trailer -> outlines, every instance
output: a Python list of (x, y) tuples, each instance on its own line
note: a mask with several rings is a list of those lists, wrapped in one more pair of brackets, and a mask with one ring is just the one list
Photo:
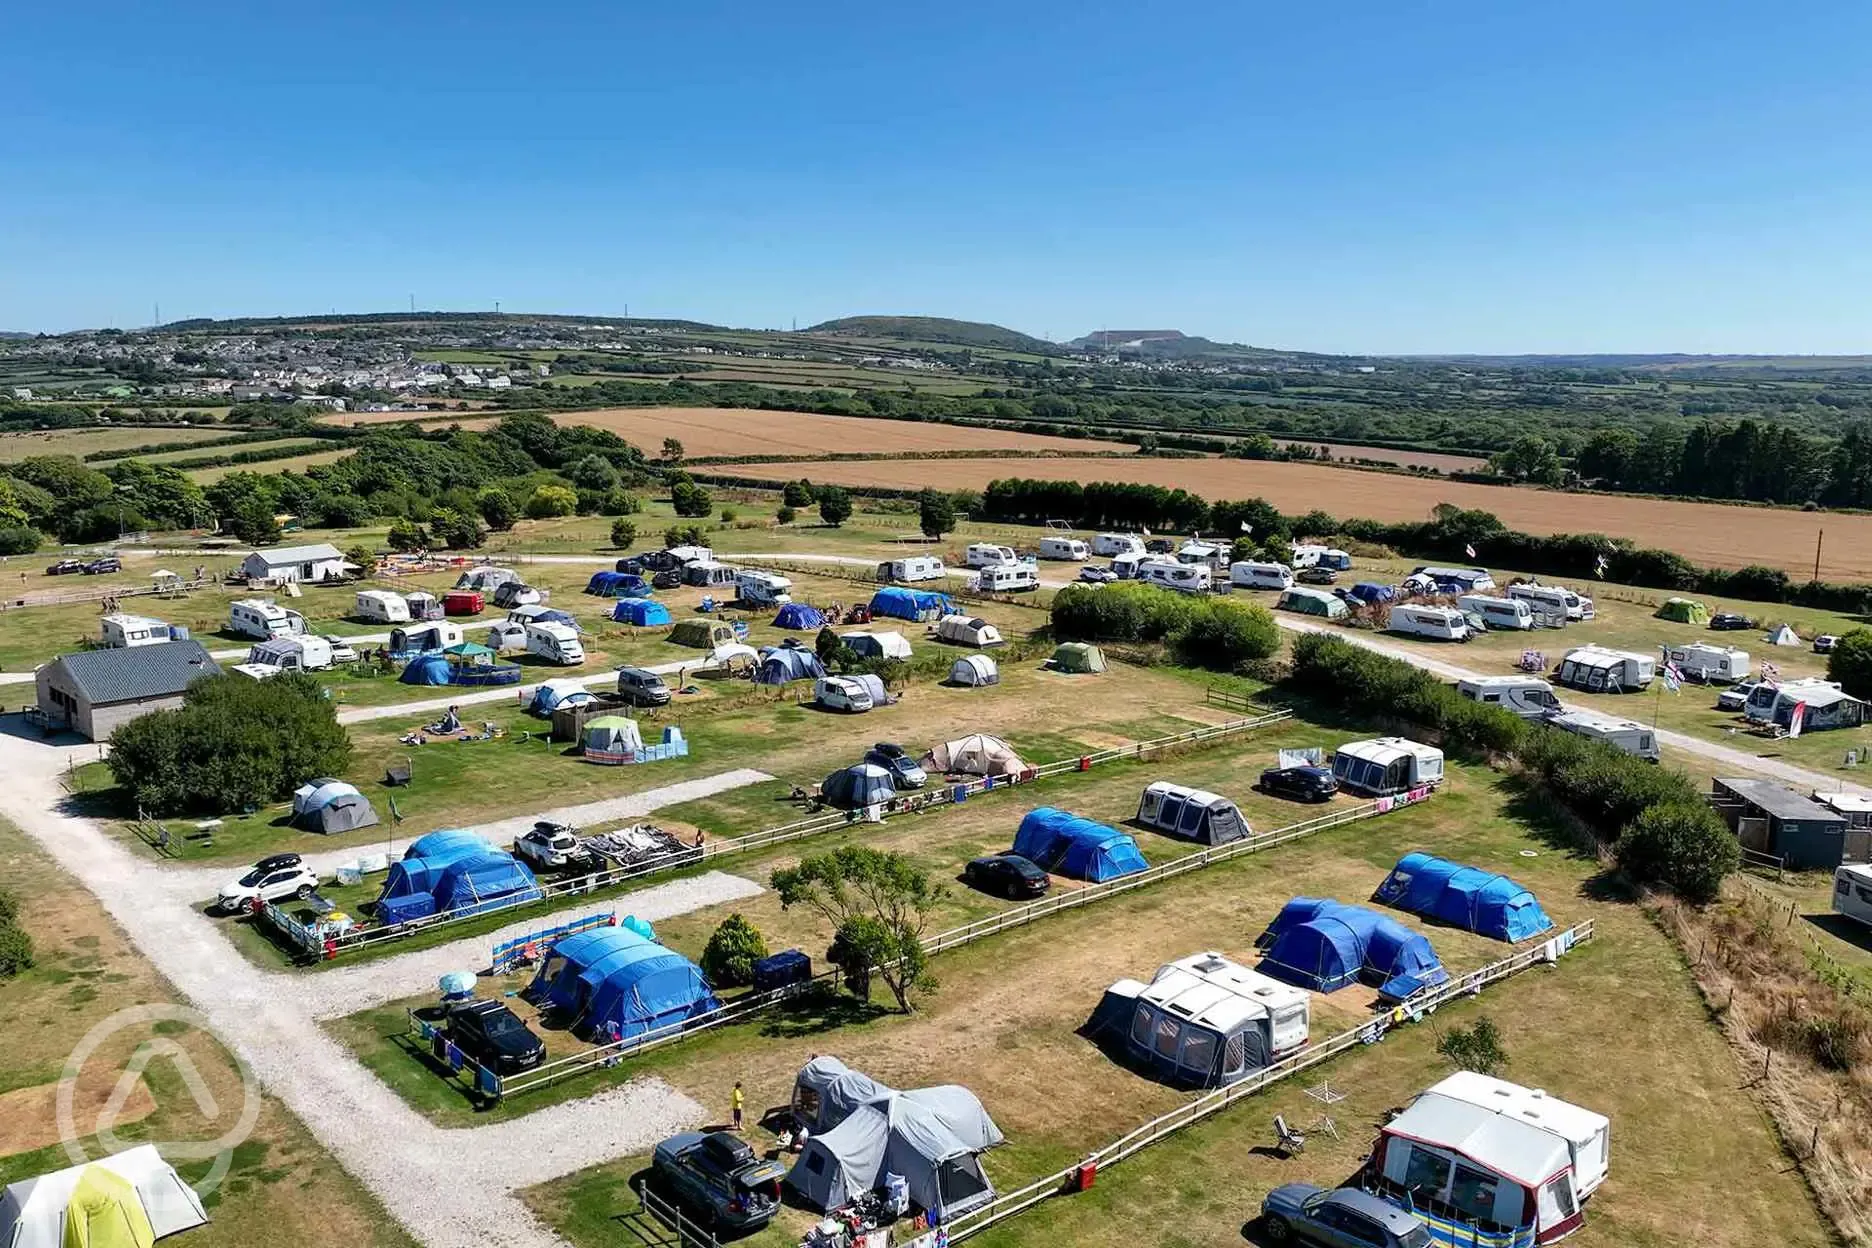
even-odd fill
[(1660, 756), (1655, 731), (1649, 726), (1617, 716), (1585, 708), (1574, 708), (1561, 711), (1548, 718), (1546, 722), (1558, 729), (1614, 746), (1624, 752), (1654, 763), (1659, 762)]

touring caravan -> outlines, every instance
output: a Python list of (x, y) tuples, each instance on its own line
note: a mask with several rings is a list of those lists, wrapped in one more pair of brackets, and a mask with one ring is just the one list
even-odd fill
[(273, 638), (256, 644), (250, 648), (244, 666), (272, 669), (273, 673), (296, 671), (315, 671), (329, 669), (334, 663), (333, 646), (322, 637), (307, 634), (298, 636)]
[(884, 582), (913, 583), (941, 580), (947, 576), (947, 570), (941, 559), (935, 556), (913, 556), (905, 558), (881, 562), (877, 569), (877, 579)]
[(1009, 547), (990, 543), (975, 543), (967, 547), (965, 558), (966, 566), (975, 569), (1018, 565), (1020, 561), (1013, 549)]
[(1541, 720), (1563, 708), (1548, 681), (1528, 676), (1487, 676), (1461, 680), (1455, 685), (1460, 696), (1489, 705), (1497, 705), (1525, 719)]
[(1477, 594), (1466, 594), (1457, 598), (1457, 606), (1461, 611), (1478, 615), (1490, 630), (1527, 630), (1535, 627), (1535, 615), (1530, 605), (1524, 600)]
[(1239, 561), (1231, 564), (1229, 570), (1229, 584), (1239, 588), (1285, 590), (1294, 584), (1294, 577), (1291, 569), (1279, 563), (1247, 561)]
[(1161, 966), (1148, 985), (1125, 978), (1108, 987), (1093, 1018), (1093, 1028), (1166, 1080), (1181, 1087), (1206, 1088), (1234, 1083), (1305, 1046), (1310, 1036), (1310, 993), (1228, 960), (1215, 952), (1202, 952)]
[(1092, 554), (1109, 557), (1127, 554), (1145, 554), (1145, 547), (1142, 539), (1136, 535), (1115, 533), (1100, 533), (1094, 536), (1091, 544)]
[(100, 645), (105, 649), (130, 648), (163, 643), (172, 640), (171, 628), (165, 621), (129, 614), (111, 614), (100, 617)]
[(686, 564), (683, 569), (683, 577), (685, 585), (719, 589), (736, 586), (739, 573), (736, 568), (707, 559), (699, 559)]
[(1183, 543), (1176, 552), (1176, 561), (1185, 565), (1206, 566), (1213, 572), (1220, 572), (1228, 566), (1229, 547), (1193, 539)]
[(1844, 865), (1836, 869), (1831, 907), (1834, 912), (1872, 927), (1872, 865), (1861, 863)]
[(1451, 608), (1430, 606), (1396, 605), (1390, 609), (1387, 628), (1390, 632), (1434, 640), (1463, 641), (1470, 639), (1469, 626), (1462, 612)]
[(1080, 562), (1085, 562), (1091, 558), (1091, 550), (1085, 542), (1075, 538), (1059, 537), (1045, 537), (1039, 541), (1039, 557), (1043, 559)]
[(1494, 589), (1496, 584), (1492, 577), (1484, 568), (1455, 568), (1431, 566), (1418, 566), (1411, 575), (1428, 577), (1442, 587), (1448, 587), (1447, 592), (1476, 593)]
[(1014, 564), (980, 568), (970, 587), (977, 593), (1004, 593), (1036, 590), (1039, 585), (1038, 575), (1032, 565)]
[(1293, 565), (1296, 569), (1316, 566), (1338, 571), (1350, 570), (1352, 566), (1351, 556), (1345, 551), (1316, 544), (1298, 544), (1293, 547)]
[(1594, 646), (1586, 646), (1567, 651), (1560, 664), (1555, 677), (1560, 684), (1591, 692), (1638, 692), (1648, 687), (1655, 676), (1656, 663), (1652, 656)]
[(1592, 600), (1562, 586), (1531, 584), (1510, 585), (1506, 591), (1507, 597), (1526, 602), (1543, 626), (1559, 626), (1565, 622), (1595, 619), (1595, 611)]
[(1582, 1200), (1592, 1195), (1609, 1174), (1609, 1120), (1604, 1116), (1561, 1100), (1540, 1089), (1532, 1089), (1472, 1071), (1460, 1071), (1448, 1076), (1430, 1090), (1469, 1104), (1486, 1108), (1501, 1116), (1535, 1124), (1566, 1141), (1573, 1165), (1578, 1194)]
[(456, 623), (440, 621), (390, 630), (388, 648), (392, 653), (399, 654), (439, 652), (451, 646), (462, 644), (466, 639), (462, 626)]
[(792, 583), (789, 578), (775, 573), (754, 569), (743, 569), (738, 572), (735, 580), (737, 600), (741, 602), (756, 605), (782, 605), (791, 601), (790, 591)]
[(1213, 572), (1204, 564), (1187, 564), (1153, 560), (1138, 564), (1137, 579), (1142, 582), (1156, 585), (1179, 592), (1197, 594), (1209, 592), (1213, 584)]
[(229, 630), (239, 636), (263, 640), (275, 637), (302, 635), (306, 632), (304, 618), (300, 613), (280, 607), (269, 601), (258, 599), (242, 599), (230, 604)]
[(525, 625), (526, 653), (562, 665), (578, 665), (583, 663), (585, 658), (578, 632), (572, 627), (560, 622), (548, 621)]
[(353, 618), (376, 623), (407, 623), (410, 619), (407, 603), (399, 594), (384, 590), (364, 590), (356, 593), (353, 611)]
[(1377, 797), (1385, 797), (1440, 783), (1444, 773), (1444, 755), (1440, 749), (1397, 736), (1342, 744), (1334, 753), (1331, 770), (1340, 787)]
[(1700, 682), (1718, 681), (1728, 683), (1746, 679), (1752, 671), (1750, 655), (1740, 648), (1697, 643), (1661, 646), (1664, 659), (1678, 668), (1686, 678)]
[(1659, 762), (1660, 755), (1655, 732), (1651, 727), (1617, 716), (1589, 709), (1575, 708), (1561, 711), (1548, 718), (1547, 722), (1558, 729), (1612, 745), (1625, 752), (1650, 762)]
[(1145, 564), (1153, 561), (1149, 555), (1140, 551), (1120, 553), (1111, 559), (1110, 570), (1121, 580), (1138, 579), (1140, 575), (1139, 569)]

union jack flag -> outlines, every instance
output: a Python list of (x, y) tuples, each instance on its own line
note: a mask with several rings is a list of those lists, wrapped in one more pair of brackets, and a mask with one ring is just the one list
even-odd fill
[(1761, 676), (1764, 681), (1774, 682), (1778, 679), (1779, 670), (1777, 665), (1764, 659), (1761, 665)]
[(1666, 662), (1660, 673), (1665, 688), (1674, 694), (1679, 694), (1684, 677), (1681, 671), (1674, 662)]

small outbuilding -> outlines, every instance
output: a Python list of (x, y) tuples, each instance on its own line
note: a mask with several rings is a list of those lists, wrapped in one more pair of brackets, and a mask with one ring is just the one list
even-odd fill
[(1712, 780), (1710, 802), (1737, 835), (1743, 849), (1780, 859), (1789, 870), (1834, 869), (1843, 861), (1848, 818), (1837, 811), (1774, 781), (1747, 778), (1716, 778)]
[(1020, 824), (1011, 850), (1049, 872), (1091, 882), (1101, 882), (1146, 870), (1148, 865), (1132, 837), (1116, 829), (1049, 806), (1030, 810)]
[(1404, 1000), (1425, 989), (1447, 982), (1449, 977), (1427, 938), (1377, 911), (1328, 899), (1299, 897), (1289, 901), (1256, 942), (1264, 952), (1259, 971), (1292, 984), (1325, 994), (1361, 981), (1391, 1000)]
[(797, 630), (818, 630), (826, 625), (826, 617), (819, 609), (809, 604), (798, 602), (789, 602), (781, 606), (773, 622), (774, 627)]
[(557, 1014), (578, 1034), (594, 1042), (625, 1039), (660, 1031), (718, 1009), (721, 1005), (698, 967), (683, 956), (628, 928), (611, 925), (565, 937), (552, 946), (524, 995), (542, 1010)]
[(922, 769), (933, 774), (962, 774), (997, 777), (1014, 777), (1030, 769), (1005, 740), (991, 735), (978, 733), (934, 746), (921, 760)]
[(293, 825), (303, 830), (328, 835), (341, 833), (378, 824), (379, 816), (368, 799), (352, 785), (334, 778), (320, 778), (311, 781), (295, 790), (292, 797)]
[(998, 666), (991, 657), (981, 654), (973, 654), (957, 658), (951, 666), (948, 681), (949, 685), (961, 687), (981, 687), (999, 684)]
[(1374, 895), (1374, 901), (1503, 941), (1519, 942), (1552, 930), (1553, 924), (1532, 892), (1508, 878), (1421, 852), (1404, 854)]
[(1065, 673), (1084, 674), (1103, 673), (1109, 669), (1101, 649), (1094, 645), (1078, 642), (1068, 642), (1057, 646), (1048, 662), (1054, 671)]
[(1706, 605), (1699, 601), (1681, 597), (1669, 597), (1654, 614), (1655, 618), (1677, 623), (1692, 624), (1707, 624), (1710, 618), (1710, 614)]
[(610, 618), (614, 621), (640, 627), (667, 625), (673, 621), (668, 608), (662, 603), (646, 597), (628, 597), (619, 599), (614, 605)]
[(1235, 802), (1217, 794), (1164, 781), (1149, 784), (1141, 797), (1136, 820), (1144, 826), (1169, 835), (1207, 845), (1226, 844), (1252, 835), (1252, 827)]
[(188, 685), (200, 677), (220, 675), (222, 671), (198, 640), (172, 640), (155, 644), (115, 649), (92, 650), (63, 655), (39, 667), (35, 675), (37, 712), (55, 729), (72, 731), (94, 741), (106, 740), (117, 727), (152, 711), (180, 707)]
[(265, 579), (280, 582), (316, 582), (342, 580), (348, 566), (342, 553), (329, 543), (255, 550), (243, 559), (240, 571), (249, 580)]
[(944, 616), (937, 622), (936, 637), (942, 641), (981, 648), (998, 646), (1005, 643), (997, 627), (983, 618), (953, 614)]

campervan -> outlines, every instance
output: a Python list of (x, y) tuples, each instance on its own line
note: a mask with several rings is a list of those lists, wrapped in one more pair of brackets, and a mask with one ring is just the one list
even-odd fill
[(1294, 579), (1292, 570), (1285, 565), (1271, 562), (1239, 561), (1231, 564), (1229, 570), (1229, 584), (1241, 588), (1283, 590), (1292, 586)]
[(269, 601), (258, 599), (243, 599), (230, 604), (229, 630), (239, 636), (264, 640), (274, 637), (302, 635), (306, 630), (304, 619), (300, 613), (280, 607)]
[(1176, 550), (1176, 560), (1184, 565), (1206, 566), (1213, 572), (1223, 571), (1228, 565), (1229, 547), (1191, 539)]
[(1490, 630), (1527, 630), (1535, 627), (1534, 611), (1527, 602), (1519, 599), (1476, 594), (1464, 594), (1457, 599), (1457, 606), (1461, 611), (1479, 616)]
[(1039, 584), (1038, 575), (1033, 566), (1022, 564), (985, 567), (980, 569), (970, 586), (977, 593), (1000, 593), (1036, 590)]
[(1213, 584), (1213, 572), (1205, 564), (1186, 564), (1152, 559), (1137, 565), (1136, 578), (1142, 582), (1159, 586), (1183, 593), (1197, 594), (1209, 592)]
[(400, 595), (387, 590), (364, 590), (357, 593), (355, 597), (353, 616), (358, 619), (380, 623), (407, 623), (410, 619), (408, 605)]
[(815, 702), (826, 709), (860, 714), (874, 708), (874, 700), (864, 682), (848, 676), (825, 676), (817, 679), (815, 685)]
[(1453, 641), (1469, 640), (1470, 631), (1463, 612), (1451, 608), (1430, 606), (1396, 605), (1390, 609), (1387, 627), (1390, 632), (1434, 640)]
[(778, 574), (756, 569), (743, 569), (738, 572), (735, 583), (737, 598), (740, 602), (759, 606), (770, 605), (779, 606), (791, 601), (790, 591), (792, 583), (789, 578)]
[(946, 578), (947, 570), (941, 559), (935, 556), (913, 556), (905, 558), (881, 562), (877, 569), (877, 579), (884, 582), (915, 583), (939, 580)]
[(526, 650), (528, 654), (562, 665), (578, 665), (583, 663), (585, 658), (578, 632), (568, 625), (557, 622), (542, 622), (525, 625)]
[(736, 568), (707, 559), (701, 559), (686, 564), (683, 569), (683, 580), (686, 585), (710, 588), (736, 587), (739, 572)]
[(1352, 568), (1351, 556), (1345, 551), (1316, 544), (1298, 544), (1293, 547), (1293, 567), (1299, 568), (1319, 566), (1336, 571), (1346, 571)]
[(1661, 646), (1664, 659), (1675, 666), (1686, 678), (1700, 682), (1719, 681), (1729, 683), (1745, 679), (1752, 671), (1750, 656), (1740, 648), (1719, 646), (1702, 643)]
[(1012, 548), (991, 543), (975, 543), (967, 547), (965, 558), (966, 566), (975, 569), (1017, 565), (1020, 561)]
[(1140, 551), (1120, 553), (1111, 559), (1110, 570), (1121, 580), (1138, 579), (1140, 566), (1152, 560), (1150, 556)]
[(162, 620), (127, 614), (111, 614), (100, 617), (100, 643), (103, 648), (129, 648), (163, 643), (172, 639), (171, 627)]
[(319, 636), (308, 634), (292, 637), (280, 637), (257, 643), (250, 648), (244, 666), (272, 669), (272, 673), (296, 671), (315, 671), (328, 669), (333, 666), (334, 656), (331, 644)]
[(1831, 908), (1834, 912), (1872, 927), (1872, 865), (1862, 864), (1841, 865), (1836, 870)]
[(1529, 676), (1485, 676), (1461, 680), (1455, 685), (1459, 695), (1470, 700), (1498, 706), (1525, 719), (1541, 720), (1563, 708), (1547, 681)]
[(1092, 553), (1099, 556), (1115, 556), (1133, 553), (1142, 555), (1145, 551), (1143, 540), (1134, 534), (1101, 533), (1094, 536), (1091, 545)]
[(1596, 617), (1592, 600), (1564, 587), (1529, 583), (1510, 585), (1506, 591), (1507, 597), (1527, 602), (1537, 617), (1548, 617), (1539, 621), (1545, 624), (1549, 618), (1557, 624), (1569, 621), (1591, 620)]
[(1426, 576), (1442, 587), (1448, 587), (1446, 592), (1475, 593), (1494, 589), (1496, 585), (1492, 577), (1484, 568), (1454, 568), (1430, 566), (1421, 566), (1414, 569), (1412, 575)]
[(1091, 551), (1086, 543), (1075, 538), (1061, 537), (1045, 537), (1039, 541), (1039, 557), (1043, 559), (1082, 562), (1087, 561), (1091, 556)]
[(1585, 645), (1567, 652), (1557, 669), (1556, 678), (1560, 684), (1592, 692), (1638, 692), (1647, 688), (1655, 676), (1656, 662), (1648, 655)]
[(1660, 756), (1655, 732), (1651, 727), (1620, 717), (1589, 709), (1575, 708), (1561, 711), (1548, 718), (1547, 722), (1558, 729), (1612, 745), (1625, 752), (1653, 763), (1658, 762)]

